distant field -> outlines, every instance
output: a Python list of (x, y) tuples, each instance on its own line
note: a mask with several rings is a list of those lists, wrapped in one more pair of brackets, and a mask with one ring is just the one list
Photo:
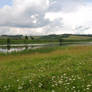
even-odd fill
[(75, 40), (79, 39), (77, 40), (84, 39), (82, 40), (88, 39), (92, 39), (92, 37), (84, 36), (69, 36), (67, 39), (73, 40), (71, 39)]
[[(11, 38), (10, 40), (12, 45), (13, 44), (26, 44), (24, 43), (28, 44), (32, 44), (31, 43), (33, 44), (42, 43), (54, 43), (59, 42), (59, 39), (63, 39), (63, 43), (66, 42), (71, 42), (69, 43), (74, 42), (91, 42), (92, 41), (92, 37), (90, 36), (79, 36), (71, 35), (67, 37), (65, 37), (57, 35), (58, 36), (44, 36), (40, 37), (42, 36), (34, 37), (33, 41), (32, 39), (24, 40), (26, 39), (13, 39)], [(0, 39), (0, 44), (7, 44), (7, 39)]]
[(61, 47), (45, 48), (34, 50), (18, 52), (19, 53), (5, 54), (0, 54), (0, 92), (92, 92), (92, 46), (71, 46), (69, 47)]
[[(57, 35), (55, 36), (41, 36), (43, 37), (40, 36), (36, 37), (32, 37), (35, 39), (31, 40), (33, 39), (24, 40), (26, 39), (13, 39), (11, 38), (10, 40), (12, 45), (13, 44), (26, 44), (24, 43), (29, 44), (45, 43), (54, 43), (59, 42), (59, 39), (63, 39), (63, 43), (66, 42), (71, 42), (69, 43), (73, 42), (71, 43), (76, 42), (91, 42), (92, 41), (92, 37), (90, 36), (81, 36), (71, 35), (66, 37), (60, 36), (62, 35)], [(4, 39), (0, 38), (0, 44), (2, 45), (3, 44), (7, 44), (7, 40), (5, 37)]]
[[(27, 39), (26, 44), (33, 44), (46, 43), (57, 42), (59, 41), (54, 40), (56, 41), (52, 40), (28, 40)], [(21, 39), (17, 40), (11, 39), (11, 44), (25, 44), (24, 40), (19, 40)], [(3, 44), (7, 44), (7, 40), (0, 40), (0, 44), (3, 45)]]
[(84, 36), (70, 36), (66, 38), (63, 39), (68, 42), (68, 41), (71, 42), (87, 42), (92, 41), (92, 37)]

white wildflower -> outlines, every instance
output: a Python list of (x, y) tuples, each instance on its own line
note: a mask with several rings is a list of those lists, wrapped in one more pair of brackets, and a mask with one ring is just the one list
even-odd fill
[(19, 85), (18, 90), (20, 90), (24, 87), (20, 86)]

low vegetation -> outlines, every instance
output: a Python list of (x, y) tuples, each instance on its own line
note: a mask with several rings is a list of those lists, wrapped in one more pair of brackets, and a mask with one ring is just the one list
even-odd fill
[(34, 37), (30, 36), (6, 36), (2, 37), (4, 36), (0, 37), (0, 44), (2, 45), (7, 44), (7, 38), (9, 38), (12, 45), (13, 44), (26, 44), (24, 43), (28, 44), (30, 44), (34, 43), (32, 44), (43, 43), (55, 43), (59, 42), (60, 39), (63, 39), (63, 44), (65, 42), (69, 43), (78, 42), (91, 42), (92, 40), (92, 35), (75, 35), (69, 34), (66, 34), (62, 35), (54, 35), (40, 36), (32, 36)]
[(55, 47), (49, 48), (51, 47), (45, 48), (40, 48), (40, 49), (24, 51), (16, 53), (14, 52), (10, 54), (1, 54), (0, 57), (0, 92), (92, 92), (92, 46), (70, 46), (66, 47)]

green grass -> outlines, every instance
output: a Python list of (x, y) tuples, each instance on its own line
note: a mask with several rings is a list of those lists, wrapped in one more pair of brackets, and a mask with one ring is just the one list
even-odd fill
[[(40, 39), (32, 40), (26, 40), (26, 41), (22, 39), (18, 39), (18, 40), (11, 39), (10, 42), (11, 40), (11, 44), (26, 44), (24, 43), (29, 44), (33, 44), (46, 43), (54, 43), (59, 41), (57, 40), (38, 40)], [(0, 39), (0, 44), (2, 45), (7, 44), (7, 40), (5, 39)]]
[(88, 42), (92, 41), (92, 37), (82, 36), (69, 36), (68, 38), (64, 38), (64, 42)]
[(16, 53), (14, 53), (3, 55), (1, 53), (0, 58), (0, 92), (92, 92), (92, 47), (90, 46), (71, 46), (69, 47), (58, 47), (46, 48), (42, 48), (35, 50), (24, 51)]
[[(59, 39), (63, 38), (63, 42), (67, 42), (71, 43), (76, 42), (91, 42), (92, 41), (92, 37), (90, 36), (91, 37), (87, 36), (79, 36), (71, 35), (68, 37), (64, 37), (57, 35), (59, 36), (55, 36), (54, 39), (52, 36), (48, 36), (44, 37), (46, 36), (40, 37), (41, 36), (37, 37), (34, 37), (34, 40), (30, 39), (29, 40), (21, 39), (15, 39), (11, 38), (10, 40), (12, 45), (13, 44), (25, 44), (23, 43), (30, 44), (35, 44), (39, 43), (37, 44), (42, 43), (54, 43), (59, 42)], [(3, 44), (1, 45), (6, 44), (7, 44), (7, 37), (6, 39), (4, 38), (0, 38), (0, 44)]]

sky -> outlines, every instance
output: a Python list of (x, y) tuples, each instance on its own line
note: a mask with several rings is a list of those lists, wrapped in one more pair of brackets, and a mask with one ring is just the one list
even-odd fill
[(3, 6), (7, 5), (11, 6), (12, 4), (12, 0), (0, 0), (0, 8), (5, 7)]
[(92, 0), (0, 0), (0, 35), (36, 35), (41, 35), (58, 34), (92, 34)]

